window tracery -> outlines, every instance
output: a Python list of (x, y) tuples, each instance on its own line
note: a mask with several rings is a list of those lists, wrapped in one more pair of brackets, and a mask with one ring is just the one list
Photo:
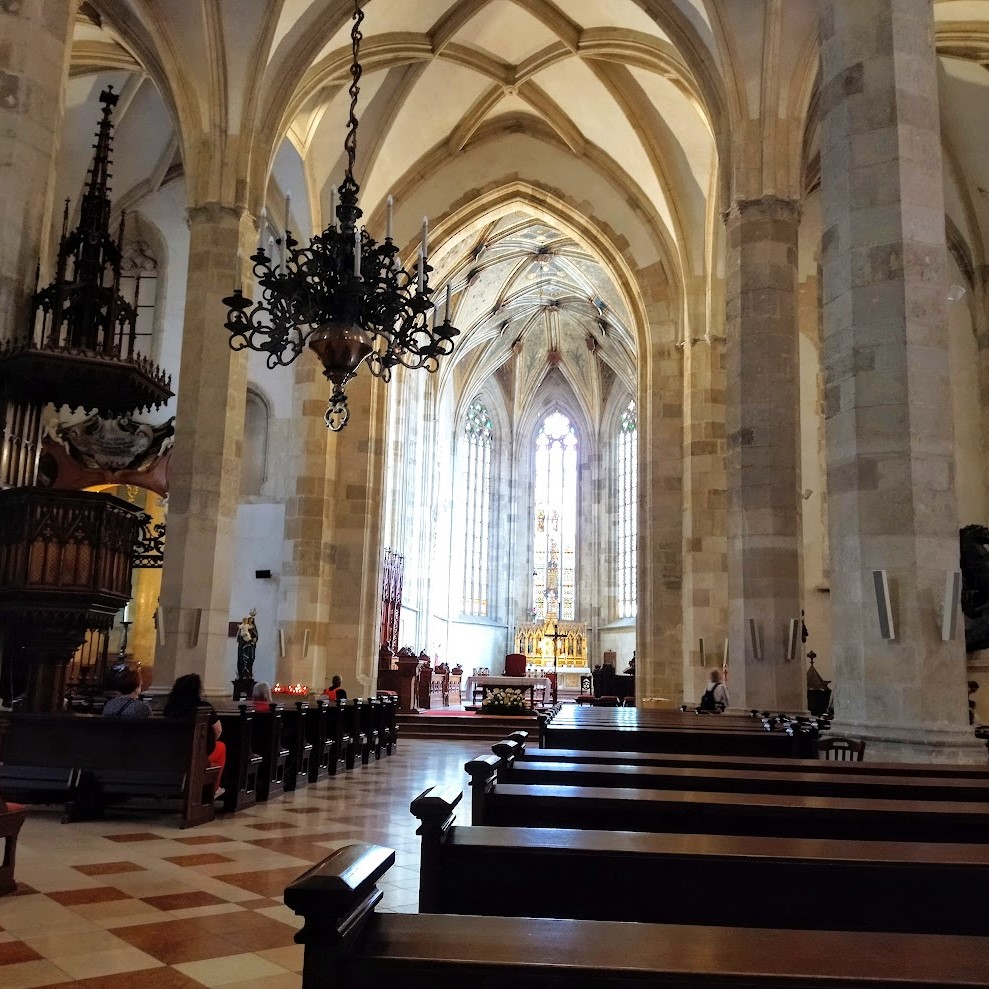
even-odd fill
[(569, 419), (560, 412), (553, 412), (544, 420), (535, 440), (535, 503), (534, 507), (532, 596), (535, 619), (558, 618), (571, 621), (575, 618), (576, 584), (577, 461), (578, 444), (576, 434)]
[(462, 599), (463, 614), (486, 616), (490, 613), (488, 600), (493, 426), (489, 411), (481, 401), (474, 400), (467, 411), (464, 429), (465, 453), (463, 460), (463, 476), (466, 506), (465, 520), (464, 579)]

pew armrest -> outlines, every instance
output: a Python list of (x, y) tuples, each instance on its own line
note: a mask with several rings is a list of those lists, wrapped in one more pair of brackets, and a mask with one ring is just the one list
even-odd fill
[(345, 942), (357, 936), (383, 895), (375, 884), (395, 862), (395, 850), (368, 843), (355, 843), (338, 849), (287, 887), (284, 896), (285, 903), (297, 914), (303, 916), (305, 924), (295, 938), (300, 943), (317, 946), (328, 938), (336, 942)]
[(515, 741), (506, 739), (492, 745), (492, 751), (500, 760), (498, 768), (499, 779), (503, 779), (511, 769), (515, 761), (522, 753), (519, 744)]
[(455, 809), (462, 799), (463, 792), (454, 786), (434, 786), (424, 791), (411, 801), (410, 811), (422, 823), (416, 833), (424, 837), (438, 837), (443, 835), (455, 821)]
[(490, 755), (474, 759), (465, 764), (465, 769), (470, 777), (470, 785), (472, 789), (472, 822), (476, 825), (485, 823), (484, 817), (485, 801), (486, 795), (495, 785), (499, 765), (501, 761), (498, 756)]

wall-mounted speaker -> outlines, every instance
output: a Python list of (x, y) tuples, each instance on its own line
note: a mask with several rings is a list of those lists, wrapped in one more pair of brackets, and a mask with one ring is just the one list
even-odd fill
[(961, 571), (947, 571), (946, 578), (942, 611), (941, 636), (943, 641), (951, 641), (955, 639), (957, 628), (957, 618), (960, 604), (961, 582)]
[(285, 651), (285, 647), (284, 630), (280, 628), (278, 630), (279, 648), (279, 652), (280, 658), (284, 658), (286, 654)]
[(700, 665), (703, 669), (706, 665), (706, 662), (704, 640), (703, 638), (699, 638), (699, 647)]
[(190, 629), (189, 644), (189, 648), (194, 648), (198, 645), (198, 641), (200, 632), (202, 616), (202, 608), (196, 608), (194, 614)]
[(161, 605), (159, 604), (156, 611), (157, 621), (157, 637), (159, 645), (164, 646), (165, 642), (164, 611)]
[(262, 570), (256, 570), (255, 575), (256, 579), (271, 579), (272, 574), (270, 569), (264, 569)]
[(309, 629), (305, 629), (303, 639), (303, 646), (302, 653), (303, 657), (308, 657), (309, 641)]
[(727, 670), (729, 663), (729, 640), (726, 638), (724, 642), (723, 651), (723, 668)]
[(748, 622), (749, 626), (750, 643), (752, 651), (753, 658), (758, 661), (763, 660), (761, 632), (756, 619), (750, 618)]
[(872, 573), (876, 599), (877, 613), (880, 636), (884, 639), (895, 639), (895, 628), (887, 572), (883, 570), (874, 570)]
[(800, 619), (790, 619), (788, 627), (788, 634), (785, 661), (792, 662), (796, 659), (800, 637), (801, 624)]

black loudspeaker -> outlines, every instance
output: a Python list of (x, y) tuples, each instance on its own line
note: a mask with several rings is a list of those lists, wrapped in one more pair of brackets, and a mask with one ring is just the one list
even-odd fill
[(265, 569), (263, 570), (256, 570), (255, 575), (256, 579), (271, 579), (272, 574), (270, 569)]
[(887, 572), (883, 570), (873, 570), (873, 578), (877, 608), (877, 613), (880, 634), (883, 639), (895, 639), (895, 631)]
[(763, 659), (761, 632), (756, 619), (752, 618), (749, 621), (749, 632), (753, 658), (759, 662)]

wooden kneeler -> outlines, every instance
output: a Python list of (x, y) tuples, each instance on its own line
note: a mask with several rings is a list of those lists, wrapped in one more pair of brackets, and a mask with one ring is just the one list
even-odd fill
[(2, 863), (0, 867), (0, 895), (8, 894), (15, 891), (17, 885), (14, 876), (17, 837), (26, 817), (26, 813), (22, 805), (4, 802), (0, 797), (0, 836), (4, 841), (4, 849)]

